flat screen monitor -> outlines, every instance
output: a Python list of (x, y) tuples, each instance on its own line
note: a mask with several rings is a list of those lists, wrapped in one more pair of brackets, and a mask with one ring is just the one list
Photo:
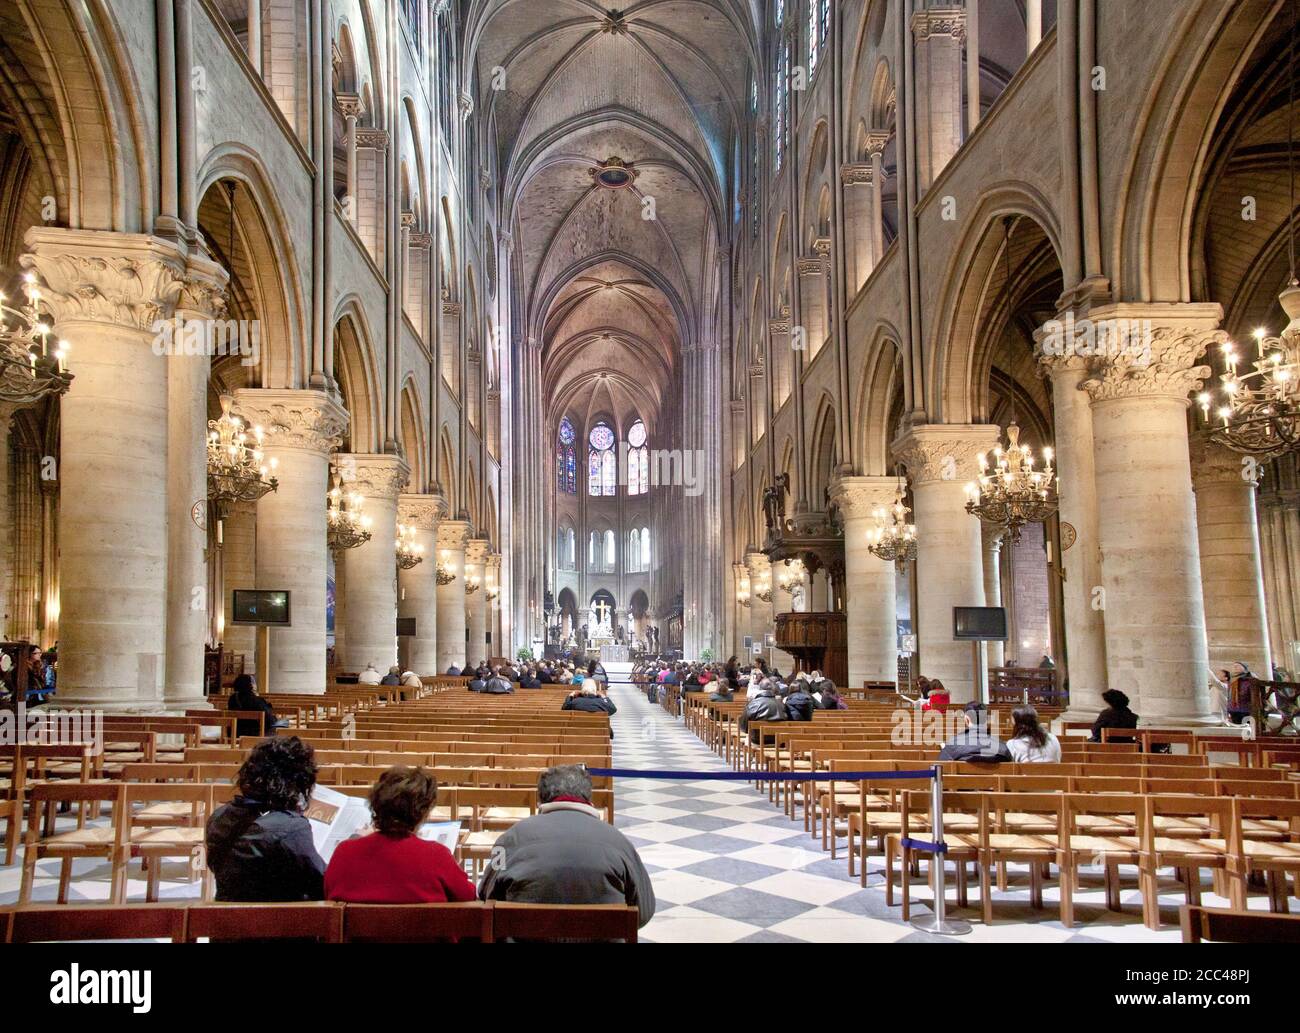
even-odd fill
[(417, 623), (417, 618), (413, 617), (398, 617), (396, 625), (397, 635), (400, 637), (414, 637), (416, 634)]
[(235, 589), (232, 594), (231, 625), (255, 625), (290, 626), (291, 622), (290, 592), (286, 590), (269, 590)]
[(1002, 607), (954, 607), (954, 640), (974, 640), (1001, 641), (1007, 638), (1006, 610)]

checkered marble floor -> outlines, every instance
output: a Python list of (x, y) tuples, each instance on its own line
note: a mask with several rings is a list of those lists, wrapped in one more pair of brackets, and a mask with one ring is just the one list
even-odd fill
[[(993, 926), (980, 923), (978, 908), (950, 910), (950, 916), (971, 921), (972, 933), (955, 939), (920, 932), (901, 920), (899, 905), (886, 906), (882, 858), (870, 857), (867, 889), (848, 876), (843, 851), (836, 861), (796, 823), (747, 782), (620, 779), (616, 782), (616, 824), (637, 848), (653, 879), (658, 904), (656, 916), (641, 932), (647, 942), (919, 942), (950, 939), (954, 942), (1149, 942), (1178, 940), (1176, 906), (1183, 901), (1178, 885), (1171, 881), (1161, 899), (1168, 927), (1158, 934), (1143, 927), (1140, 918), (1141, 899), (1135, 888), (1123, 894), (1124, 914), (1106, 910), (1100, 869), (1076, 897), (1076, 927), (1066, 930), (1059, 921), (1054, 887), (1044, 888), (1044, 911), (1030, 907), (1027, 871), (1011, 869), (1009, 892), (995, 894)], [(726, 771), (726, 764), (635, 686), (614, 684), (610, 692), (619, 709), (614, 718), (614, 766), (641, 770)], [(913, 884), (914, 914), (928, 914), (932, 894)], [(1227, 905), (1206, 891), (1204, 903)], [(1125, 872), (1125, 886), (1135, 886), (1135, 873)], [(970, 901), (978, 906), (978, 887), (973, 888)]]

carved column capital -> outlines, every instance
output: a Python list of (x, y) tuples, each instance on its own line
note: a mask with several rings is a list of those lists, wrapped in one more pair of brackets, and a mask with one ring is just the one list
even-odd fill
[[(1093, 310), (1085, 324), (1094, 327), (1091, 356), (1096, 363), (1094, 374), (1083, 384), (1094, 403), (1123, 398), (1174, 398), (1186, 403), (1190, 393), (1198, 389), (1211, 372), (1210, 367), (1196, 363), (1209, 346), (1227, 341), (1227, 335), (1219, 326), (1223, 310), (1216, 304), (1160, 305), (1115, 304)], [(1075, 332), (1076, 353), (1081, 351)]]
[(251, 425), (259, 425), (264, 429), (266, 448), (303, 450), (327, 455), (339, 448), (350, 417), (338, 400), (323, 391), (308, 390), (241, 389), (236, 391), (233, 412)]
[(370, 148), (386, 152), (389, 142), (387, 130), (371, 128), (358, 128), (356, 135), (356, 141), (358, 148)]
[(446, 498), (440, 493), (419, 494), (411, 493), (403, 493), (398, 500), (398, 522), (424, 530), (436, 530), (440, 521), (447, 511)]
[(350, 93), (335, 93), (334, 98), (335, 107), (344, 118), (359, 118), (365, 111), (363, 101), (359, 95)]
[(466, 546), (466, 563), (479, 565), (486, 563), (491, 551), (491, 544), (487, 538), (474, 538), (469, 540)]
[(1189, 452), (1193, 489), (1214, 485), (1258, 486), (1264, 466), (1252, 457), (1235, 452), (1200, 435), (1194, 435), (1189, 442)]
[(846, 186), (863, 185), (871, 185), (873, 181), (873, 166), (869, 163), (846, 163), (841, 166), (840, 171), (841, 180)]
[(471, 532), (471, 528), (469, 522), (465, 520), (444, 520), (439, 523), (438, 530), (437, 545), (439, 550), (461, 551), (465, 549)]
[(911, 26), (914, 37), (918, 43), (926, 41), (933, 37), (949, 37), (959, 42), (964, 41), (966, 34), (966, 10), (960, 7), (932, 8), (915, 12), (911, 22)]
[(410, 470), (405, 460), (399, 456), (387, 454), (372, 454), (340, 453), (337, 458), (338, 467), (342, 472), (342, 480), (345, 485), (367, 498), (397, 500), (409, 482)]
[(876, 508), (893, 505), (899, 482), (895, 477), (841, 476), (834, 479), (831, 486), (830, 499), (845, 519), (869, 518)]
[(978, 472), (977, 457), (996, 446), (1001, 438), (999, 428), (992, 424), (960, 425), (938, 424), (916, 425), (894, 441), (891, 451), (906, 467), (915, 487), (942, 481), (954, 481), (961, 485), (976, 478)]

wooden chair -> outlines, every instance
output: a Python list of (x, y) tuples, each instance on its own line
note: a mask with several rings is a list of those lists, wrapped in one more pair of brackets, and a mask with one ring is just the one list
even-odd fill
[(1240, 910), (1215, 909), (1192, 905), (1186, 905), (1179, 909), (1183, 943), (1218, 942), (1260, 944), (1300, 944), (1300, 916), (1280, 915)]
[(205, 784), (132, 783), (123, 785), (121, 836), (124, 862), (137, 857), (143, 861), (146, 878), (146, 901), (157, 901), (162, 861), (169, 858), (184, 858), (191, 863), (191, 877), (202, 876), (206, 866), (203, 860), (205, 827), (212, 810), (212, 786)]
[[(24, 848), (22, 881), (18, 900), (21, 905), (30, 901), (38, 860), (48, 857), (61, 859), (61, 867), (57, 901), (66, 904), (74, 860), (102, 858), (111, 864), (109, 903), (119, 904), (123, 902), (125, 891), (125, 871), (119, 837), (122, 815), (122, 786), (118, 784), (58, 782), (34, 786), (31, 791), (27, 831)], [(53, 813), (58, 804), (81, 804), (111, 802), (112, 808), (109, 825), (81, 829), (59, 833), (55, 827)], [(45, 830), (42, 830), (42, 812), (46, 812)]]
[[(1008, 864), (1023, 864), (1027, 866), (1030, 882), (1031, 905), (1040, 910), (1043, 906), (1043, 878), (1053, 862), (1063, 871), (1061, 845), (1064, 835), (1064, 795), (1053, 791), (1041, 792), (1003, 792), (986, 794), (989, 818), (981, 831), (982, 866), (987, 870), (996, 867), (999, 892), (1008, 889)], [(1062, 885), (1061, 896), (1063, 914), (1068, 888)], [(992, 922), (991, 910), (986, 908), (984, 921)]]
[(471, 902), (400, 905), (374, 904), (347, 904), (344, 909), (342, 938), (344, 942), (415, 943), (477, 941), (487, 943), (493, 941), (493, 908), (491, 904)]
[(154, 904), (105, 904), (72, 906), (27, 905), (0, 911), (0, 927), (4, 932), (3, 943), (20, 943), (101, 940), (144, 940), (165, 939), (171, 942), (183, 942), (186, 907)]
[(313, 940), (328, 943), (337, 943), (342, 941), (343, 905), (331, 902), (306, 902), (279, 904), (253, 903), (214, 903), (191, 905), (187, 910), (184, 940), (189, 943), (205, 938), (211, 941), (290, 939)]
[[(903, 922), (910, 920), (910, 882), (914, 862), (922, 858), (927, 859), (932, 883), (936, 866), (951, 861), (957, 866), (958, 876), (957, 894), (959, 906), (966, 906), (965, 864), (972, 862), (979, 866), (981, 895), (986, 921), (990, 919), (989, 869), (983, 864), (985, 857), (980, 843), (987, 833), (987, 795), (979, 793), (944, 792), (942, 802), (944, 823), (943, 840), (947, 848), (943, 855), (907, 846), (908, 839), (931, 839), (931, 793), (927, 790), (908, 790), (901, 793), (901, 814), (900, 831), (885, 836), (886, 904), (893, 906), (894, 857), (899, 859)], [(953, 822), (959, 829), (949, 827), (950, 815), (958, 820)], [(959, 816), (970, 816), (971, 820), (962, 821)]]
[(622, 905), (559, 905), (494, 902), (492, 917), (494, 941), (519, 940), (529, 941), (592, 940), (637, 943), (640, 913), (636, 907)]
[[(1200, 870), (1205, 869), (1228, 873), (1230, 852), (1234, 850), (1238, 833), (1235, 826), (1232, 800), (1219, 797), (1152, 795), (1146, 798), (1140, 865), (1145, 921), (1149, 928), (1160, 929), (1158, 869), (1171, 866), (1179, 871), (1185, 888), (1187, 905), (1195, 905), (1200, 903)], [(1182, 819), (1172, 830), (1166, 822), (1162, 828), (1161, 818)], [(1180, 830), (1188, 834), (1177, 835)]]
[[(1146, 798), (1142, 796), (1102, 794), (1069, 794), (1064, 797), (1065, 828), (1060, 849), (1062, 913), (1061, 921), (1067, 928), (1073, 925), (1073, 896), (1078, 887), (1081, 867), (1100, 863), (1104, 867), (1108, 910), (1121, 911), (1118, 865), (1139, 866), (1142, 854), (1141, 831), (1145, 824)], [(1158, 904), (1143, 893), (1143, 921), (1150, 921), (1149, 910)]]
[(1267, 881), (1271, 912), (1285, 914), (1289, 911), (1285, 876), (1292, 877), (1294, 895), (1300, 898), (1300, 801), (1243, 797), (1235, 797), (1227, 801), (1232, 807), (1233, 820), (1238, 830), (1239, 844), (1234, 864), (1238, 875), (1234, 887), (1238, 894), (1233, 906), (1245, 910), (1250, 875), (1263, 874)]

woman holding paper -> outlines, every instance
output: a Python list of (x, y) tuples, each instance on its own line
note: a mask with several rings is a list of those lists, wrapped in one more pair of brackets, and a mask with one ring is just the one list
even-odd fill
[(383, 773), (372, 788), (369, 801), (375, 832), (338, 844), (325, 873), (326, 899), (354, 903), (398, 904), (473, 901), (477, 892), (446, 846), (421, 838), (417, 832), (436, 804), (437, 782), (425, 769), (398, 766)]

